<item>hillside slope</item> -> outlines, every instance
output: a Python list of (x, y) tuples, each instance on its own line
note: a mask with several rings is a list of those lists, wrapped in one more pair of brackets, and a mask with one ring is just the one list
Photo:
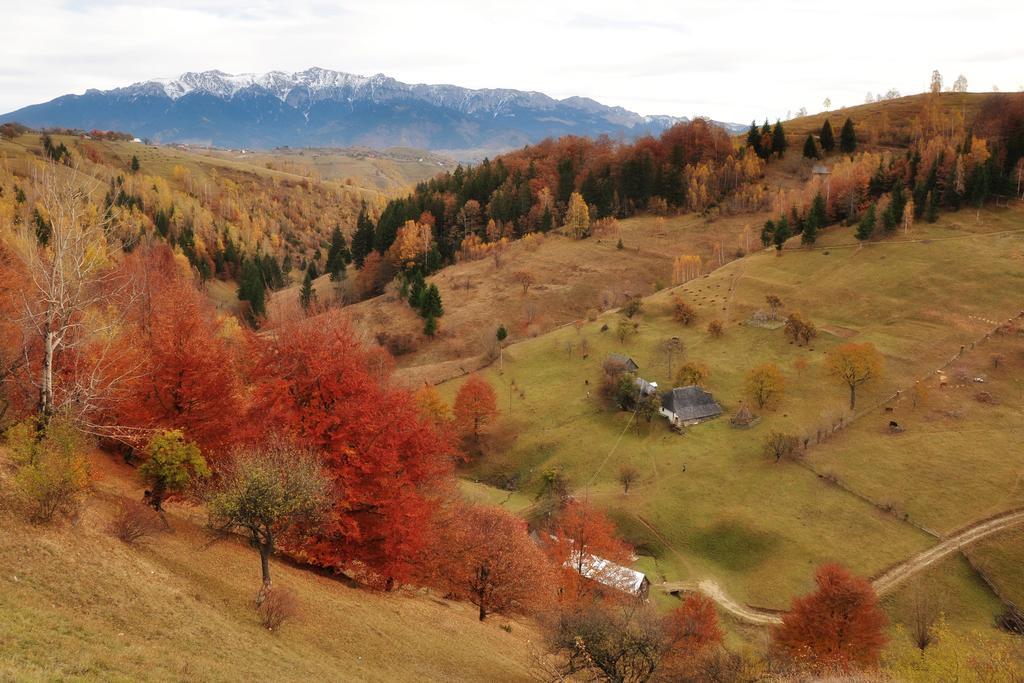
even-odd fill
[[(672, 320), (670, 291), (646, 298), (637, 334), (624, 342), (613, 336), (619, 319), (613, 311), (579, 327), (557, 330), (505, 349), (503, 372), (493, 365), (485, 374), (499, 392), (504, 421), (486, 455), (472, 464), (472, 474), (485, 482), (536, 491), (545, 472), (562, 471), (573, 489), (609, 510), (629, 539), (646, 555), (640, 564), (658, 579), (695, 581), (713, 577), (739, 601), (780, 610), (810, 586), (810, 566), (836, 560), (869, 578), (935, 544), (937, 536), (1024, 504), (1017, 481), (1024, 462), (1011, 445), (1020, 430), (1020, 337), (993, 338), (968, 348), (1021, 309), (1023, 210), (1018, 208), (947, 215), (910, 233), (859, 247), (846, 227), (828, 228), (815, 249), (800, 249), (793, 240), (779, 259), (772, 251), (758, 252), (674, 290), (698, 310), (698, 323), (687, 328)], [(725, 417), (687, 429), (684, 437), (671, 434), (660, 417), (636, 431), (628, 413), (610, 411), (598, 397), (602, 363), (610, 352), (625, 352), (639, 363), (642, 377), (672, 387), (665, 341), (679, 339), (674, 368), (687, 359), (709, 368), (708, 388), (731, 416), (745, 399), (744, 375), (764, 361), (779, 365), (787, 383), (785, 399), (752, 429), (733, 429)], [(885, 378), (861, 392), (855, 416), (848, 409), (848, 395), (825, 370), (824, 352), (847, 341), (874, 343), (885, 357)], [(821, 335), (809, 347), (788, 344), (781, 331), (746, 324), (768, 294), (781, 295), (785, 311), (797, 311), (817, 325)], [(976, 401), (977, 389), (941, 389), (928, 381), (929, 404), (911, 406), (908, 388), (946, 364), (964, 345), (969, 350), (949, 371), (984, 377), (999, 406)], [(762, 453), (762, 440), (775, 429), (808, 440), (807, 452), (799, 462), (774, 463)], [(640, 477), (625, 496), (616, 476), (622, 465), (634, 466)], [(718, 340), (704, 331), (714, 317), (725, 323), (725, 334)], [(983, 369), (995, 352), (1006, 357), (999, 373)], [(907, 427), (904, 434), (886, 429), (890, 418)], [(442, 392), (452, 397), (459, 382), (448, 382)]]
[(241, 541), (221, 541), (210, 545), (197, 512), (175, 505), (170, 516), (173, 533), (158, 533), (145, 548), (128, 547), (106, 530), (119, 496), (140, 497), (130, 469), (98, 454), (93, 459), (94, 493), (78, 521), (53, 528), (29, 526), (0, 507), (0, 680), (162, 680), (173, 681), (266, 680), (283, 681), (340, 680), (384, 681), (443, 680), (525, 681), (529, 664), (527, 642), (535, 635), (530, 626), (496, 620), (481, 623), (470, 606), (412, 593), (379, 594), (355, 588), (337, 580), (278, 562), (273, 563), (275, 583), (297, 593), (303, 614), (274, 635), (261, 627), (251, 606), (259, 578), (258, 556)]

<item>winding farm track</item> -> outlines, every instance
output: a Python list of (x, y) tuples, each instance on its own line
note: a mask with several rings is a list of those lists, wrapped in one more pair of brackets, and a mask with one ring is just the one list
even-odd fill
[[(882, 595), (892, 590), (905, 580), (935, 563), (971, 544), (991, 535), (1024, 523), (1024, 509), (1009, 511), (976, 523), (943, 540), (934, 546), (885, 571), (871, 582), (876, 593)], [(781, 623), (781, 615), (775, 611), (743, 605), (730, 598), (714, 580), (707, 579), (694, 582), (666, 582), (658, 585), (665, 593), (700, 592), (715, 601), (720, 607), (740, 620), (757, 625), (773, 625)]]

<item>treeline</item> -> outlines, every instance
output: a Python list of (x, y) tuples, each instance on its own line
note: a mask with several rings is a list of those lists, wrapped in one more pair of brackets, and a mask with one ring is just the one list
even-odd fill
[(604, 137), (593, 139), (571, 136), (542, 142), (471, 167), (459, 166), (453, 171), (418, 185), (412, 195), (390, 201), (376, 222), (371, 239), (366, 227), (357, 231), (352, 250), (358, 264), (371, 248), (385, 255), (398, 237), (399, 229), (409, 221), (429, 221), (436, 252), (433, 263), (437, 265), (454, 261), (464, 241), (476, 238), (486, 242), (518, 238), (533, 232), (545, 232), (563, 225), (572, 194), (578, 192), (589, 207), (589, 218), (626, 217), (642, 210), (664, 211), (669, 210), (706, 211), (717, 206), (729, 193), (761, 176), (764, 163), (756, 156), (737, 149), (727, 131), (700, 119), (667, 129), (657, 138), (647, 137), (627, 145)]
[[(861, 240), (911, 227), (918, 221), (935, 222), (940, 211), (957, 211), (964, 207), (981, 207), (995, 196), (1019, 196), (1024, 169), (1024, 97), (989, 99), (981, 108), (972, 126), (920, 138), (903, 151), (865, 151), (855, 155), (849, 153), (855, 146), (853, 123), (849, 119), (842, 130), (850, 130), (848, 142), (843, 135), (844, 154), (836, 159), (826, 175), (816, 175), (799, 190), (780, 191), (774, 200), (778, 218), (768, 222), (762, 232), (762, 242), (767, 246), (773, 243), (779, 247), (791, 236), (800, 235), (804, 243), (813, 244), (820, 229), (835, 222), (856, 227), (855, 236)], [(826, 121), (818, 144), (826, 151), (831, 128)]]
[[(248, 272), (260, 274), (261, 293), (252, 281), (241, 287), (248, 314), (253, 320), (262, 315), (260, 300), (270, 291), (288, 283), (291, 270), (339, 273), (337, 262), (328, 263), (335, 230), (353, 225), (361, 209), (368, 215), (365, 199), (359, 191), (339, 184), (290, 179), (199, 164), (178, 163), (165, 172), (150, 168), (145, 148), (126, 161), (101, 140), (124, 140), (124, 134), (99, 131), (83, 132), (54, 131), (41, 134), (36, 154), (83, 173), (83, 184), (88, 185), (94, 177), (102, 186), (89, 197), (113, 223), (111, 227), (127, 250), (152, 233), (182, 252), (201, 279), (239, 280), (248, 261), (254, 266)], [(8, 215), (12, 223), (48, 219), (36, 196), (25, 196), (25, 190), (31, 187), (32, 163), (28, 153), (0, 170), (0, 214)], [(29, 131), (12, 124), (3, 129), (12, 136)], [(65, 137), (77, 132), (73, 140)]]

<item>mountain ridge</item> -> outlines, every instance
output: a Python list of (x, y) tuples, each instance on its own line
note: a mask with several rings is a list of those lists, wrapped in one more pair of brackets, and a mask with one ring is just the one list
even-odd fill
[(403, 145), (436, 150), (507, 150), (554, 136), (570, 134), (634, 137), (657, 133), (688, 118), (659, 115), (641, 115), (621, 107), (604, 105), (590, 98), (578, 96), (557, 99), (540, 92), (500, 88), (471, 89), (449, 84), (406, 84), (382, 73), (366, 76), (314, 67), (302, 71), (231, 74), (217, 70), (184, 73), (174, 78), (157, 78), (107, 90), (89, 89), (82, 95), (68, 94), (0, 116), (0, 120), (13, 120), (35, 127), (55, 126), (125, 130), (161, 142), (186, 142), (225, 147), (336, 146), (361, 145), (383, 147)]

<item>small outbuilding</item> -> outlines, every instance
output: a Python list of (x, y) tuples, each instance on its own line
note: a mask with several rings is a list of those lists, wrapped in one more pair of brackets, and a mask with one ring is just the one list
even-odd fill
[(618, 353), (611, 353), (605, 363), (621, 365), (626, 371), (633, 372), (638, 372), (639, 368), (638, 364), (629, 357)]
[(748, 428), (753, 426), (759, 422), (760, 418), (753, 413), (744, 403), (732, 418), (731, 417), (730, 423), (733, 427), (742, 428)]
[(723, 414), (720, 406), (708, 392), (695, 384), (683, 387), (676, 387), (662, 396), (660, 413), (666, 417), (673, 425), (693, 425)]
[(658, 386), (657, 382), (649, 382), (638, 376), (635, 380), (635, 384), (639, 391), (640, 397), (646, 397), (654, 395), (657, 392)]

